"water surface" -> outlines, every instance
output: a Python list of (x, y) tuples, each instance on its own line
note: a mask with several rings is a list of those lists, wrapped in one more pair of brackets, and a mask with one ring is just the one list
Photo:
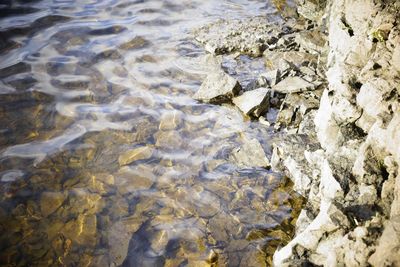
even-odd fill
[[(266, 152), (270, 153), (271, 132), (267, 127), (247, 119), (232, 107), (201, 104), (191, 99), (208, 70), (205, 51), (192, 39), (191, 29), (220, 18), (245, 18), (250, 16), (275, 14), (275, 8), (264, 0), (176, 0), (122, 1), (112, 0), (74, 1), (68, 0), (10, 1), (0, 3), (0, 266), (263, 266), (269, 263), (274, 249), (289, 239), (293, 229), (293, 216), (299, 209), (300, 201), (282, 176), (261, 168), (245, 168), (237, 166), (231, 158), (232, 151), (254, 137), (260, 141)], [(263, 60), (243, 56), (226, 62), (228, 68), (240, 70), (239, 77), (246, 85), (263, 69)]]

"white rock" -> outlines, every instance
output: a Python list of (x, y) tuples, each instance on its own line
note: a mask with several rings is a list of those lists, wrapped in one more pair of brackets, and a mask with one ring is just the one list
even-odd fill
[(318, 85), (308, 82), (300, 77), (296, 76), (292, 77), (288, 77), (280, 82), (271, 88), (276, 92), (285, 94), (292, 93), (297, 93), (315, 89), (315, 87)]
[(266, 88), (259, 88), (251, 91), (248, 91), (237, 97), (233, 99), (233, 103), (244, 113), (247, 115), (251, 115), (257, 117), (261, 115), (266, 112), (269, 107), (269, 98), (270, 90)]
[(232, 158), (240, 167), (269, 167), (270, 165), (269, 161), (266, 156), (265, 152), (260, 143), (257, 139), (249, 139), (245, 138), (244, 143), (241, 147), (233, 151)]
[(219, 71), (215, 71), (211, 73), (207, 76), (205, 80), (202, 84), (200, 88), (195, 94), (193, 98), (200, 101), (218, 104), (230, 101), (233, 97), (237, 95), (241, 89), (241, 87), (238, 81), (221, 70)]

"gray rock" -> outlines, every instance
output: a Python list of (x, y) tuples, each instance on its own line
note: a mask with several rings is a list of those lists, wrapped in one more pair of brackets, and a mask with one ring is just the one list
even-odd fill
[(237, 95), (241, 89), (241, 87), (238, 81), (222, 71), (217, 71), (210, 73), (202, 84), (199, 90), (194, 94), (193, 98), (197, 100), (210, 103), (219, 104), (230, 101), (233, 97)]
[(244, 113), (251, 116), (258, 117), (267, 111), (269, 107), (269, 102), (270, 90), (266, 88), (259, 88), (254, 90), (246, 92), (241, 95), (233, 99), (233, 103)]

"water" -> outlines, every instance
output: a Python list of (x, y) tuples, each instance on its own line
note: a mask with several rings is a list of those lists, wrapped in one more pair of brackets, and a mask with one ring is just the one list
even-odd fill
[[(261, 168), (239, 168), (230, 157), (232, 151), (248, 139), (257, 138), (269, 154), (272, 130), (245, 118), (231, 106), (215, 106), (198, 103), (191, 98), (207, 74), (206, 54), (190, 34), (191, 30), (219, 18), (242, 18), (258, 15), (275, 15), (274, 6), (263, 0), (125, 1), (110, 0), (76, 1), (65, 0), (41, 1), (9, 1), (0, 3), (0, 266), (263, 266), (269, 263), (274, 249), (288, 241), (293, 232), (294, 219), (301, 204), (299, 197), (291, 191), (291, 184), (280, 175)], [(227, 69), (235, 67), (240, 70), (238, 76), (243, 83), (249, 83), (263, 67), (263, 60), (243, 57), (225, 62)]]

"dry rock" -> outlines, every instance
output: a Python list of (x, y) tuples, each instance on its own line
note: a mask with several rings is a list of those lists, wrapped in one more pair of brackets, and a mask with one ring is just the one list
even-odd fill
[(251, 91), (248, 91), (237, 97), (233, 99), (233, 102), (244, 114), (253, 116), (258, 117), (267, 111), (269, 104), (269, 98), (270, 90), (266, 88), (259, 88)]
[(221, 70), (220, 71), (216, 71), (208, 75), (198, 91), (197, 91), (193, 97), (194, 99), (206, 102), (217, 104), (228, 102), (235, 96), (238, 94), (241, 89), (241, 87), (238, 81)]

